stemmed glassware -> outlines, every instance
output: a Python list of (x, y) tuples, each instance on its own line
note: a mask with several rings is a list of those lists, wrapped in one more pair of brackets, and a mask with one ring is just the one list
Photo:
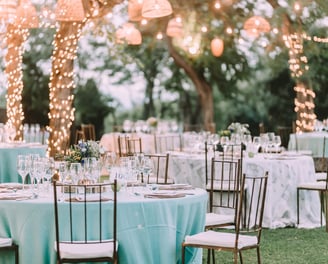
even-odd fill
[(28, 159), (26, 155), (18, 155), (17, 158), (17, 170), (22, 179), (22, 186), (23, 192), (25, 189), (25, 180), (28, 174), (30, 169), (29, 166), (30, 165), (28, 161)]
[(81, 177), (83, 173), (83, 171), (81, 163), (71, 163), (69, 169), (69, 175), (70, 173), (71, 180), (73, 184), (78, 184)]
[(46, 189), (48, 192), (49, 188), (51, 179), (55, 172), (55, 162), (53, 158), (45, 158), (44, 161), (44, 168), (45, 174), (44, 172), (44, 177), (46, 184)]
[(148, 179), (150, 175), (153, 170), (154, 164), (153, 165), (153, 160), (149, 157), (145, 157), (143, 160), (142, 169), (143, 173), (146, 178), (147, 179)]
[(276, 152), (279, 152), (279, 150), (281, 143), (281, 137), (279, 135), (275, 135), (273, 138), (273, 144), (275, 148)]

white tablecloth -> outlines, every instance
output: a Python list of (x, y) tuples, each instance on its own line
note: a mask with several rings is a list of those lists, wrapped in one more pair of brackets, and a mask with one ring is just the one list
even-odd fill
[[(307, 150), (311, 151), (313, 156), (316, 157), (322, 157), (323, 151), (323, 143), (324, 137), (328, 137), (328, 133), (326, 132), (308, 132), (310, 133), (295, 134), (291, 134), (290, 137), (288, 147), (289, 150)], [(326, 144), (325, 149), (325, 155), (328, 156), (328, 144)], [(297, 141), (296, 143), (296, 139), (297, 137)]]
[[(268, 188), (263, 223), (263, 227), (276, 228), (290, 226), (296, 226), (297, 222), (297, 214), (296, 209), (297, 201), (296, 193), (298, 184), (305, 181), (315, 181), (315, 176), (314, 165), (312, 157), (308, 156), (303, 156), (293, 152), (293, 155), (281, 155), (259, 154), (252, 158), (244, 158), (243, 163), (243, 172), (246, 169), (248, 164), (257, 164), (269, 172)], [(205, 154), (198, 154), (174, 153), (170, 155), (169, 173), (174, 179), (176, 183), (188, 183), (196, 187), (205, 188)], [(300, 227), (316, 227), (320, 226), (320, 204), (318, 192), (306, 192), (302, 191), (300, 202)]]

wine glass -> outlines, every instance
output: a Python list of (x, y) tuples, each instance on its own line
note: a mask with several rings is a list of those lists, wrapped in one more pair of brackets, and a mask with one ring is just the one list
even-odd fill
[(30, 169), (29, 167), (29, 163), (27, 157), (24, 155), (18, 155), (17, 158), (17, 170), (22, 179), (22, 186), (23, 192), (25, 189), (25, 180), (28, 174)]
[(276, 152), (279, 152), (279, 150), (281, 143), (281, 137), (279, 135), (275, 135), (273, 138), (273, 143), (275, 147)]
[(44, 177), (46, 185), (46, 190), (49, 191), (49, 188), (51, 179), (55, 172), (55, 162), (53, 158), (45, 158), (44, 161), (44, 171), (45, 169)]
[(76, 163), (74, 162), (70, 164), (69, 171), (70, 177), (73, 184), (78, 184), (80, 179), (81, 179), (81, 174), (82, 176), (83, 171), (81, 163)]
[(61, 161), (57, 163), (56, 164), (57, 170), (61, 181), (66, 182), (68, 181), (67, 177), (68, 169), (68, 163), (65, 161)]
[(149, 176), (153, 170), (154, 164), (153, 165), (153, 161), (150, 157), (146, 157), (143, 159), (143, 163), (142, 168), (143, 173), (148, 180)]

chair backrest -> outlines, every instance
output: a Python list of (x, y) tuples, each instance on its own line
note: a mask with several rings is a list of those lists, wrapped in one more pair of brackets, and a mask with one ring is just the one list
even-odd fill
[(155, 148), (155, 152), (158, 153), (165, 153), (168, 151), (182, 151), (182, 138), (181, 134), (177, 133), (173, 134), (155, 134), (154, 136)]
[[(116, 250), (117, 236), (117, 183), (115, 179), (112, 183), (94, 184), (87, 185), (85, 184), (66, 184), (54, 182), (53, 186), (54, 194), (55, 227), (57, 258), (61, 260), (61, 255), (59, 243), (78, 244), (85, 244), (104, 243), (112, 238)], [(105, 208), (103, 203), (113, 203)], [(117, 253), (114, 249), (114, 258), (117, 258)], [(110, 189), (113, 191), (111, 195)]]
[(139, 137), (122, 136), (118, 136), (118, 153), (120, 157), (131, 156), (135, 155), (137, 153), (142, 153), (142, 139)]
[(169, 154), (167, 153), (165, 154), (146, 154), (145, 157), (149, 157), (153, 162), (153, 169), (152, 176), (148, 177), (147, 179), (147, 183), (167, 184), (168, 182), (168, 174), (169, 158)]
[(92, 141), (96, 140), (95, 127), (93, 124), (81, 124), (81, 130), (83, 131), (85, 138), (85, 140), (94, 140)]
[(214, 158), (218, 157), (219, 153), (222, 152), (222, 148), (221, 145), (217, 144), (209, 144), (206, 140), (204, 143), (205, 165), (205, 176), (206, 186), (209, 182), (210, 177), (209, 173), (211, 170), (211, 160), (214, 156)]
[(264, 211), (267, 190), (268, 172), (256, 165), (254, 165), (252, 169), (247, 169), (242, 178), (241, 189), (246, 190), (242, 192), (239, 201), (238, 211), (237, 215), (236, 230), (237, 236), (236, 240), (238, 241), (239, 234), (243, 234), (248, 233), (255, 234), (258, 238), (258, 243), (260, 243), (260, 239), (262, 228), (263, 215)]
[(236, 215), (239, 197), (241, 189), (241, 160), (227, 160), (220, 158), (214, 158), (214, 156), (211, 160), (211, 169), (209, 182), (206, 187), (209, 194), (209, 212), (215, 212), (223, 210), (227, 213), (232, 213)]
[(291, 128), (293, 127), (288, 127), (278, 126), (277, 129), (277, 135), (279, 135), (281, 139), (281, 146), (285, 147), (287, 150), (288, 146), (288, 145), (290, 134), (292, 134), (293, 129)]
[(318, 172), (327, 172), (328, 170), (328, 157), (326, 154), (328, 151), (326, 148), (328, 147), (328, 137), (324, 137), (323, 139), (322, 150), (322, 155), (319, 157), (313, 157), (314, 162), (315, 166), (315, 171)]
[(80, 140), (85, 141), (86, 139), (84, 132), (81, 130), (77, 129), (75, 132), (75, 144), (79, 144), (78, 143)]

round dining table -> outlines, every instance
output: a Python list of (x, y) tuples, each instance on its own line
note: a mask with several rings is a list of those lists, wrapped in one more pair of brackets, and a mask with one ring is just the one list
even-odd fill
[(0, 183), (15, 182), (22, 182), (21, 178), (17, 172), (17, 155), (38, 154), (41, 156), (45, 156), (46, 154), (47, 146), (37, 143), (11, 142), (13, 143), (0, 143)]
[(328, 155), (328, 144), (324, 144), (324, 137), (328, 138), (328, 132), (326, 131), (316, 131), (312, 132), (309, 132), (297, 134), (290, 134), (289, 142), (288, 145), (288, 149), (290, 150), (305, 151), (309, 151), (312, 153), (313, 157), (323, 157), (323, 156), (327, 157)]
[[(186, 235), (190, 235), (204, 230), (205, 218), (207, 207), (207, 192), (201, 189), (189, 189), (174, 192), (184, 192), (186, 196), (158, 197), (148, 198), (140, 192), (136, 193), (125, 191), (118, 192), (117, 219), (117, 232), (119, 247), (119, 264), (168, 264), (181, 263), (181, 245)], [(24, 199), (7, 199), (5, 194), (0, 194), (0, 237), (11, 237), (19, 246), (19, 257), (20, 263), (46, 264), (56, 264), (56, 257), (54, 247), (55, 236), (54, 213), (54, 205), (52, 196), (49, 192), (41, 195), (37, 198)], [(192, 249), (187, 252), (187, 263), (202, 264), (202, 250)], [(12, 255), (0, 256), (0, 264), (12, 263)], [(112, 202), (103, 202), (103, 206), (112, 206)], [(64, 224), (67, 219), (60, 219)], [(65, 201), (58, 205), (64, 205)]]
[[(273, 153), (259, 153), (251, 158), (245, 155), (242, 164), (242, 169), (245, 173), (249, 165), (255, 165), (260, 167), (269, 173), (266, 203), (264, 213), (263, 226), (269, 228), (278, 228), (290, 226), (292, 227), (296, 226), (301, 227), (312, 228), (320, 226), (320, 205), (319, 194), (316, 192), (301, 192), (300, 211), (300, 224), (297, 226), (297, 186), (303, 182), (316, 181), (313, 157), (295, 152)], [(187, 183), (195, 187), (202, 188), (206, 188), (205, 169), (205, 153), (172, 152), (170, 155), (169, 175), (173, 177), (175, 183)], [(207, 167), (210, 174), (210, 160)]]

